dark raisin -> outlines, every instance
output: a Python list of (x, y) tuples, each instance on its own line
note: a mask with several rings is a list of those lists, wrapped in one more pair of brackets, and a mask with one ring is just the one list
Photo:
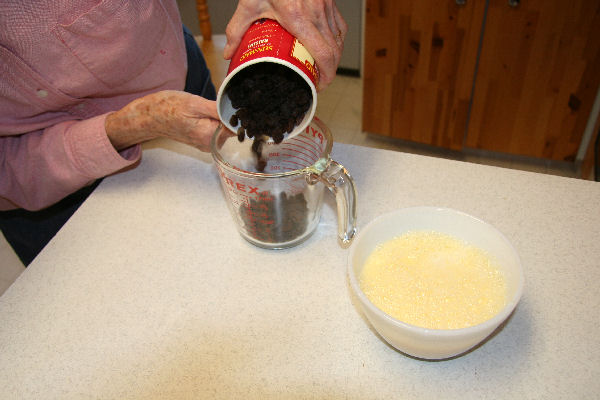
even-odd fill
[(245, 129), (243, 127), (239, 127), (237, 131), (237, 137), (239, 141), (239, 142), (243, 142), (245, 137)]
[(267, 161), (263, 158), (259, 158), (257, 162), (257, 171), (259, 172), (263, 172), (266, 167), (267, 163)]
[[(286, 133), (291, 132), (303, 119), (310, 106), (312, 95), (309, 85), (295, 72), (289, 68), (275, 63), (265, 62), (260, 62), (247, 67), (237, 73), (228, 83), (226, 92), (230, 99), (232, 106), (236, 111), (230, 119), (230, 124), (234, 126), (241, 125), (245, 131), (245, 135), (254, 140), (252, 151), (256, 153), (258, 163), (261, 159), (262, 137), (272, 138), (275, 143), (279, 143), (284, 140)], [(242, 140), (240, 134), (238, 129), (238, 139)]]
[(299, 237), (306, 232), (308, 208), (306, 200), (302, 193), (294, 195), (282, 192), (278, 195), (268, 192), (263, 194), (257, 199), (250, 199), (249, 205), (243, 204), (239, 209), (247, 231), (251, 236), (260, 241), (268, 243), (282, 243), (291, 241)]

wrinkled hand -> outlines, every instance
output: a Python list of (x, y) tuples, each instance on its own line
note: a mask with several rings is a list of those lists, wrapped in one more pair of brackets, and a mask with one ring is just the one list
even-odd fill
[(342, 54), (344, 39), (348, 29), (346, 23), (335, 5), (335, 0), (239, 0), (238, 6), (226, 29), (227, 43), (224, 52), (224, 59), (230, 59), (239, 45), (243, 35), (252, 23), (261, 18), (268, 18), (276, 20), (303, 44), (314, 58), (320, 73), (319, 90), (323, 89), (329, 85), (334, 78)]
[(219, 123), (216, 102), (181, 91), (160, 91), (135, 100), (118, 111), (108, 115), (105, 124), (107, 134), (114, 147), (118, 150), (158, 137), (165, 137), (194, 146), (203, 151), (209, 151), (210, 140)]

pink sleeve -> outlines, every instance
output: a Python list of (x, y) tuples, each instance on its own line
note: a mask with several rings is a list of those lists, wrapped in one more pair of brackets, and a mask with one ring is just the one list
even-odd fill
[(141, 147), (137, 145), (120, 152), (116, 151), (107, 137), (104, 126), (107, 113), (84, 120), (78, 121), (65, 121), (44, 129), (17, 136), (0, 137), (0, 167), (3, 171), (0, 183), (0, 211), (19, 207), (31, 210), (38, 210), (54, 203), (71, 193), (99, 178), (119, 171), (137, 162), (141, 156)]
[(19, 208), (37, 210), (48, 206), (97, 179), (115, 173), (136, 163), (141, 158), (141, 146), (136, 146), (117, 153), (106, 135), (104, 124), (107, 113), (118, 110), (135, 99), (163, 90), (182, 90), (185, 86), (187, 59), (181, 21), (175, 1), (144, 0), (127, 2), (118, 0), (37, 2), (36, 7), (31, 7), (28, 2), (9, 0), (1, 3), (0, 20), (0, 210)]

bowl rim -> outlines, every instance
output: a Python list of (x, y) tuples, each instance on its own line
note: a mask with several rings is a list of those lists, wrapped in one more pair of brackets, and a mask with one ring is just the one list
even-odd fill
[[(353, 242), (348, 255), (347, 272), (352, 290), (363, 306), (367, 308), (373, 314), (395, 326), (416, 334), (439, 338), (449, 338), (469, 335), (496, 329), (515, 309), (522, 295), (524, 288), (524, 277), (522, 263), (518, 253), (506, 236), (494, 226), (468, 213), (447, 207), (425, 206), (415, 206), (402, 208), (380, 215), (369, 222), (357, 235)], [(517, 262), (518, 272), (518, 283), (514, 294), (500, 311), (491, 318), (476, 325), (462, 328), (450, 329), (443, 329), (427, 328), (407, 323), (393, 317), (384, 312), (371, 302), (361, 289), (353, 267), (354, 255), (362, 238), (371, 230), (383, 220), (386, 220), (398, 214), (417, 212), (440, 212), (451, 213), (483, 224), (492, 229), (510, 248)]]

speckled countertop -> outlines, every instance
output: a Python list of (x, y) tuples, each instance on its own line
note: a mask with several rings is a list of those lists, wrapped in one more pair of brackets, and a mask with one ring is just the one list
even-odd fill
[(600, 187), (598, 183), (339, 144), (334, 145), (334, 158), (349, 169), (357, 183), (359, 228), (378, 215), (404, 206), (433, 205), (459, 209), (494, 224), (513, 242), (523, 261), (526, 283), (521, 302), (508, 322), (477, 349), (457, 358), (436, 362), (416, 360), (396, 351), (379, 338), (365, 320), (350, 293), (346, 275), (347, 251), (337, 246), (334, 201), (329, 195), (317, 232), (306, 242), (290, 250), (270, 251), (251, 246), (239, 236), (229, 215), (210, 156), (173, 143), (155, 142), (147, 148), (141, 165), (133, 171), (107, 178), (44, 251), (0, 299), (0, 399), (191, 399), (202, 398), (383, 399), (400, 398), (453, 399), (596, 398), (600, 392), (600, 327)]

